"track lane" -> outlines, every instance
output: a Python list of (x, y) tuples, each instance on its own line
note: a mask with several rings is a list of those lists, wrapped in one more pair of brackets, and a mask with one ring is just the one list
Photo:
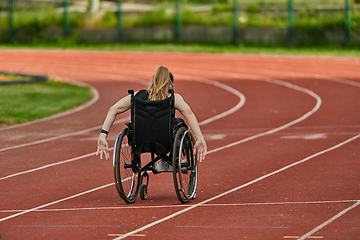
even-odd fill
[[(234, 160), (236, 160), (235, 157)], [(155, 228), (155, 230), (156, 230), (156, 229)]]

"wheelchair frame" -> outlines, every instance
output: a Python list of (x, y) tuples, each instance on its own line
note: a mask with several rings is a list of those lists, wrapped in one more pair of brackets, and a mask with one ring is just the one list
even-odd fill
[[(169, 164), (173, 166), (173, 179), (175, 191), (178, 198), (181, 203), (187, 203), (190, 199), (194, 199), (196, 195), (196, 191), (198, 176), (198, 167), (196, 158), (193, 151), (194, 143), (194, 138), (192, 133), (188, 128), (185, 123), (181, 123), (170, 129), (172, 138), (169, 152), (165, 154), (158, 154), (153, 151), (144, 151), (151, 153), (151, 161), (141, 167), (141, 154), (136, 154), (137, 147), (134, 133), (135, 127), (133, 122), (134, 116), (134, 91), (130, 88), (127, 92), (131, 95), (132, 113), (131, 122), (125, 123), (126, 127), (118, 136), (115, 143), (113, 158), (113, 163), (115, 183), (118, 194), (127, 204), (134, 203), (139, 193), (142, 200), (147, 199), (147, 190), (149, 182), (149, 173), (151, 172), (155, 175), (161, 173), (156, 170), (155, 163), (161, 159), (165, 160)], [(171, 96), (169, 97), (171, 110), (175, 113), (174, 102), (174, 93), (172, 89), (168, 89)], [(171, 121), (174, 122), (175, 115), (171, 113)]]

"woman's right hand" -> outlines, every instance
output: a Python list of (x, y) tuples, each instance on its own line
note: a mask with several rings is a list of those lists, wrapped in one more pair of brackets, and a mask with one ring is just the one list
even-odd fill
[(98, 139), (98, 146), (96, 154), (97, 157), (100, 153), (100, 158), (101, 160), (104, 153), (104, 155), (106, 160), (110, 159), (109, 158), (109, 151), (108, 144), (106, 139), (106, 135), (101, 133)]

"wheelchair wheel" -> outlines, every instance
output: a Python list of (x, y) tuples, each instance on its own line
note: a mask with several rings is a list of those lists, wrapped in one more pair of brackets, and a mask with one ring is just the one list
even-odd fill
[(187, 203), (191, 199), (195, 198), (198, 174), (197, 162), (193, 152), (194, 142), (191, 132), (184, 127), (181, 127), (177, 132), (174, 139), (173, 154), (173, 177), (176, 194), (181, 203)]
[(128, 128), (125, 128), (119, 135), (117, 139), (115, 144), (114, 155), (114, 160), (113, 164), (114, 170), (115, 183), (117, 191), (121, 198), (127, 203), (132, 203), (136, 200), (139, 190), (139, 185), (141, 174), (137, 172), (133, 171), (131, 148), (129, 144), (128, 134)]

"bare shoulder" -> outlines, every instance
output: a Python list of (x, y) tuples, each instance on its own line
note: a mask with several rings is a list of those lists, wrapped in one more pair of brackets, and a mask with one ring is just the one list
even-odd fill
[(177, 93), (174, 94), (175, 98), (175, 102), (177, 100), (184, 101), (183, 97), (179, 94)]
[(175, 98), (175, 106), (183, 105), (187, 103), (185, 101), (184, 99), (180, 94), (176, 93), (174, 94)]
[(190, 108), (181, 95), (176, 93), (175, 96), (175, 108), (182, 112), (183, 111), (188, 110)]

